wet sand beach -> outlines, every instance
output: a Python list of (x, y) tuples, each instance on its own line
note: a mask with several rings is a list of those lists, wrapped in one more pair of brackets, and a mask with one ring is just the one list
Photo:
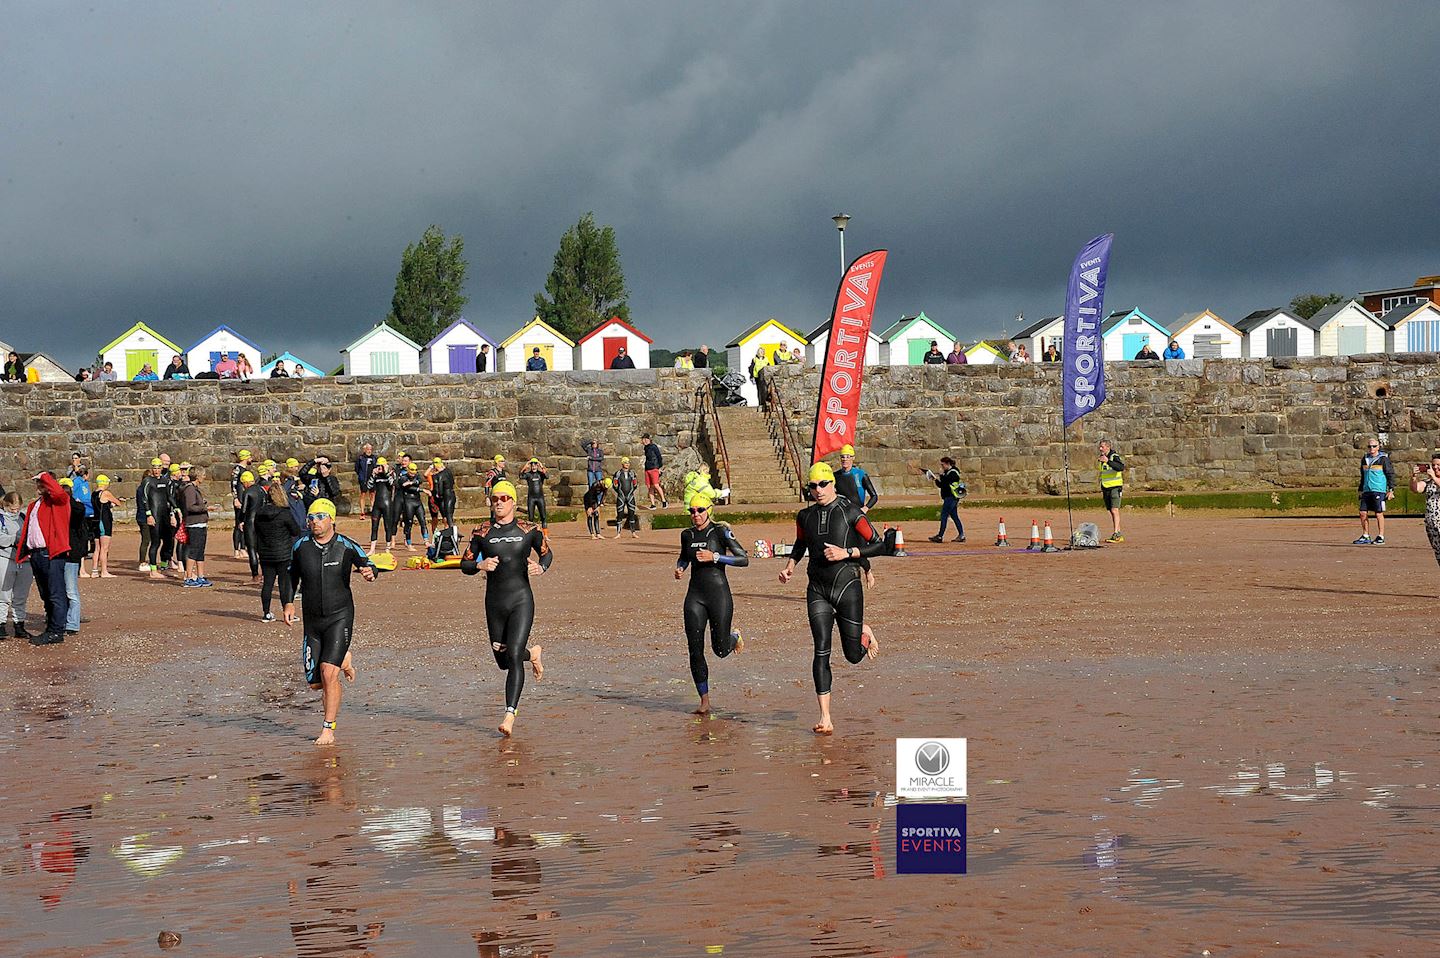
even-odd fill
[[(527, 683), (514, 740), (498, 736), (504, 686), (484, 636), (483, 581), (450, 571), (400, 571), (356, 587), (355, 684), (347, 688), (335, 749), (315, 748), (320, 703), (300, 677), (300, 629), (264, 623), (243, 563), (213, 557), (229, 535), (212, 535), (209, 591), (147, 581), (128, 564), (119, 580), (83, 580), (85, 629), (56, 648), (0, 642), (0, 953), (32, 956), (153, 955), (162, 929), (181, 934), (177, 955), (798, 955), (1423, 955), (1440, 939), (1440, 652), (1435, 638), (1440, 576), (1419, 520), (1391, 520), (1385, 547), (1353, 547), (1354, 520), (1127, 517), (1127, 543), (1094, 552), (1029, 555), (1015, 515), (1010, 549), (993, 548), (994, 512), (965, 512), (969, 544), (930, 545), (920, 525), (906, 525), (911, 558), (878, 560), (866, 615), (884, 643), (877, 663), (835, 664), (835, 736), (816, 737), (803, 576), (782, 587), (775, 559), (729, 573), (746, 653), (710, 664), (714, 715), (696, 717), (679, 610), (686, 585), (671, 578), (679, 532), (592, 543), (578, 523), (554, 529), (555, 567), (534, 586), (547, 676)], [(968, 737), (968, 876), (895, 875), (895, 737)], [(782, 526), (741, 526), (741, 542), (789, 536)], [(136, 540), (127, 527), (112, 554), (130, 559)]]

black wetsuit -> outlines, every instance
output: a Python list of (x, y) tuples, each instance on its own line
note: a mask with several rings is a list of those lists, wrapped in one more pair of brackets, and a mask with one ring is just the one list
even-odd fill
[(527, 518), (532, 522), (538, 522), (542, 528), (548, 526), (548, 518), (544, 486), (548, 473), (542, 467), (537, 469), (522, 471), (521, 476), (526, 485), (527, 495)]
[(140, 534), (138, 563), (143, 566), (149, 562), (149, 545), (153, 535), (152, 527), (147, 523), (148, 509), (149, 485), (153, 477), (147, 472), (140, 479), (135, 490), (135, 515)]
[[(180, 506), (183, 489), (190, 481), (177, 476), (171, 479), (170, 488), (170, 506), (172, 515), (183, 511)], [(177, 535), (174, 547), (174, 557), (183, 569), (186, 561), (187, 552), (186, 543), (180, 541)], [(178, 530), (183, 521), (183, 517), (176, 525)]]
[(302, 660), (306, 681), (312, 684), (320, 681), (320, 664), (341, 665), (349, 648), (354, 619), (354, 603), (350, 585), (351, 573), (370, 565), (369, 558), (357, 543), (337, 533), (323, 546), (310, 535), (303, 536), (293, 547), (290, 569), (290, 581), (281, 583), (281, 599), (286, 606), (293, 602), (297, 591), (302, 592), (303, 631)]
[(869, 474), (856, 466), (848, 470), (835, 470), (835, 491), (860, 508), (873, 509), (880, 499)]
[(168, 475), (148, 476), (146, 499), (147, 518), (154, 518), (150, 539), (148, 561), (153, 570), (170, 562), (173, 556), (175, 533), (174, 515), (171, 497), (171, 481)]
[(413, 473), (407, 471), (398, 475), (397, 482), (399, 501), (399, 513), (407, 545), (411, 542), (412, 528), (418, 521), (421, 539), (428, 541), (428, 535), (422, 500), (422, 479), (418, 471)]
[(589, 487), (582, 497), (582, 503), (586, 512), (587, 530), (594, 535), (602, 534), (602, 522), (599, 515), (599, 510), (603, 503), (605, 497), (606, 489), (602, 480), (596, 482)]
[(797, 564), (809, 552), (807, 607), (814, 645), (813, 674), (817, 694), (829, 694), (832, 681), (830, 663), (833, 629), (838, 623), (844, 655), (851, 664), (858, 664), (867, 653), (862, 644), (863, 598), (860, 559), (844, 559), (832, 562), (824, 556), (825, 546), (858, 547), (862, 558), (885, 554), (890, 547), (853, 503), (838, 496), (829, 505), (813, 504), (797, 514), (796, 539), (790, 557)]
[(636, 496), (639, 484), (636, 474), (628, 468), (623, 468), (614, 473), (613, 486), (616, 498), (617, 526), (617, 535), (625, 528), (635, 532), (639, 528)]
[(527, 645), (534, 618), (534, 600), (529, 581), (528, 561), (533, 551), (542, 568), (548, 570), (553, 557), (548, 540), (539, 528), (520, 520), (512, 520), (509, 524), (499, 525), (487, 521), (476, 527), (460, 564), (462, 574), (476, 575), (481, 561), (494, 557), (501, 559), (498, 567), (487, 575), (485, 602), (487, 628), (497, 664), (506, 674), (506, 708), (511, 712), (516, 711), (524, 683), (524, 665), (531, 659)]
[[(712, 649), (718, 657), (725, 658), (734, 650), (736, 643), (732, 630), (733, 602), (726, 574), (726, 566), (748, 566), (748, 556), (728, 525), (710, 521), (703, 530), (688, 528), (682, 531), (677, 568), (690, 567), (690, 581), (683, 608), (691, 672), (698, 694), (708, 694), (708, 667), (705, 656), (705, 628), (709, 624)], [(696, 553), (703, 549), (715, 553), (715, 561), (702, 563), (695, 560)]]
[(433, 512), (453, 528), (457, 501), (457, 496), (453, 471), (449, 467), (432, 472), (431, 478), (431, 504)]
[(257, 482), (242, 490), (240, 500), (242, 505), (241, 512), (244, 529), (243, 539), (252, 578), (260, 575), (260, 562), (257, 532), (257, 521), (258, 513), (262, 505), (269, 501), (267, 489)]
[(244, 547), (243, 506), (234, 506), (235, 501), (240, 499), (243, 488), (240, 478), (243, 472), (249, 471), (254, 472), (254, 466), (238, 463), (232, 467), (232, 473), (230, 484), (234, 522), (232, 533), (232, 543), (234, 551), (239, 551)]
[(371, 542), (378, 541), (378, 532), (383, 519), (386, 543), (393, 542), (397, 525), (396, 480), (395, 473), (387, 467), (378, 467), (372, 477), (372, 488), (374, 495), (371, 511)]

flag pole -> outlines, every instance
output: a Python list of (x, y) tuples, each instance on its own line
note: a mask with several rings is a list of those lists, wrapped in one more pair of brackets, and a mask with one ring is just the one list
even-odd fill
[(1063, 409), (1062, 412), (1062, 437), (1064, 452), (1064, 473), (1065, 489), (1069, 527), (1069, 537), (1067, 548), (1073, 548), (1075, 532), (1073, 517), (1073, 508), (1071, 494), (1070, 471), (1070, 453), (1068, 441), (1068, 427), (1063, 422)]

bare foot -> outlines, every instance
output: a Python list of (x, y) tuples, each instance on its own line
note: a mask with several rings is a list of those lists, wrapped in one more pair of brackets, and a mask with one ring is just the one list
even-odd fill
[(833, 725), (828, 718), (824, 718), (822, 721), (811, 727), (814, 734), (823, 735), (832, 735), (834, 731)]
[(543, 651), (541, 645), (534, 645), (529, 647), (530, 661), (534, 678), (538, 681), (543, 679), (544, 669), (542, 662), (542, 657)]
[(872, 660), (877, 659), (879, 652), (879, 643), (869, 625), (862, 625), (862, 644), (866, 649), (868, 658)]
[(691, 713), (697, 715), (707, 715), (710, 711), (710, 703), (708, 692), (701, 696), (699, 706)]
[(351, 654), (348, 650), (340, 666), (340, 670), (347, 680), (353, 683), (356, 677), (356, 671), (353, 665)]
[(504, 736), (507, 738), (511, 737), (515, 718), (515, 714), (507, 711), (505, 716), (497, 730)]
[(334, 730), (327, 728), (326, 727), (313, 743), (317, 746), (329, 746), (335, 744)]
[(117, 576), (106, 571), (101, 573), (100, 576), (102, 578), (117, 578)]
[(154, 580), (162, 580), (168, 578), (166, 575), (160, 572), (152, 571), (148, 574), (148, 578)]

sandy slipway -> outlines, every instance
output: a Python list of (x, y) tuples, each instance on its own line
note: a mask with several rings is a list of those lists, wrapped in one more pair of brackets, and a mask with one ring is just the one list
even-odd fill
[[(815, 737), (803, 582), (780, 586), (776, 559), (730, 572), (746, 653), (710, 666), (716, 716), (695, 718), (679, 612), (685, 586), (671, 578), (677, 532), (593, 543), (575, 525), (557, 529), (555, 568), (535, 585), (547, 678), (527, 685), (514, 740), (497, 737), (504, 682), (484, 641), (482, 581), (450, 572), (396, 572), (358, 590), (357, 682), (347, 690), (336, 749), (315, 749), (319, 705), (300, 679), (298, 630), (258, 622), (259, 604), (239, 562), (211, 560), (211, 591), (124, 577), (84, 583), (85, 631), (53, 649), (0, 642), (0, 952), (41, 956), (151, 954), (161, 930), (180, 933), (182, 955), (1051, 955), (1418, 955), (1440, 938), (1439, 670), (1440, 575), (1418, 520), (1391, 522), (1386, 547), (1352, 547), (1353, 520), (1127, 517), (1127, 544), (1095, 552), (1034, 555), (992, 547), (995, 513), (968, 511), (969, 544), (934, 546), (910, 523), (911, 559), (880, 560), (866, 615), (885, 643), (878, 663), (836, 666), (834, 738)], [(895, 875), (895, 737), (963, 736), (969, 738), (969, 876)], [(789, 534), (774, 525), (741, 527), (742, 542)], [(134, 553), (128, 528), (114, 554)]]

